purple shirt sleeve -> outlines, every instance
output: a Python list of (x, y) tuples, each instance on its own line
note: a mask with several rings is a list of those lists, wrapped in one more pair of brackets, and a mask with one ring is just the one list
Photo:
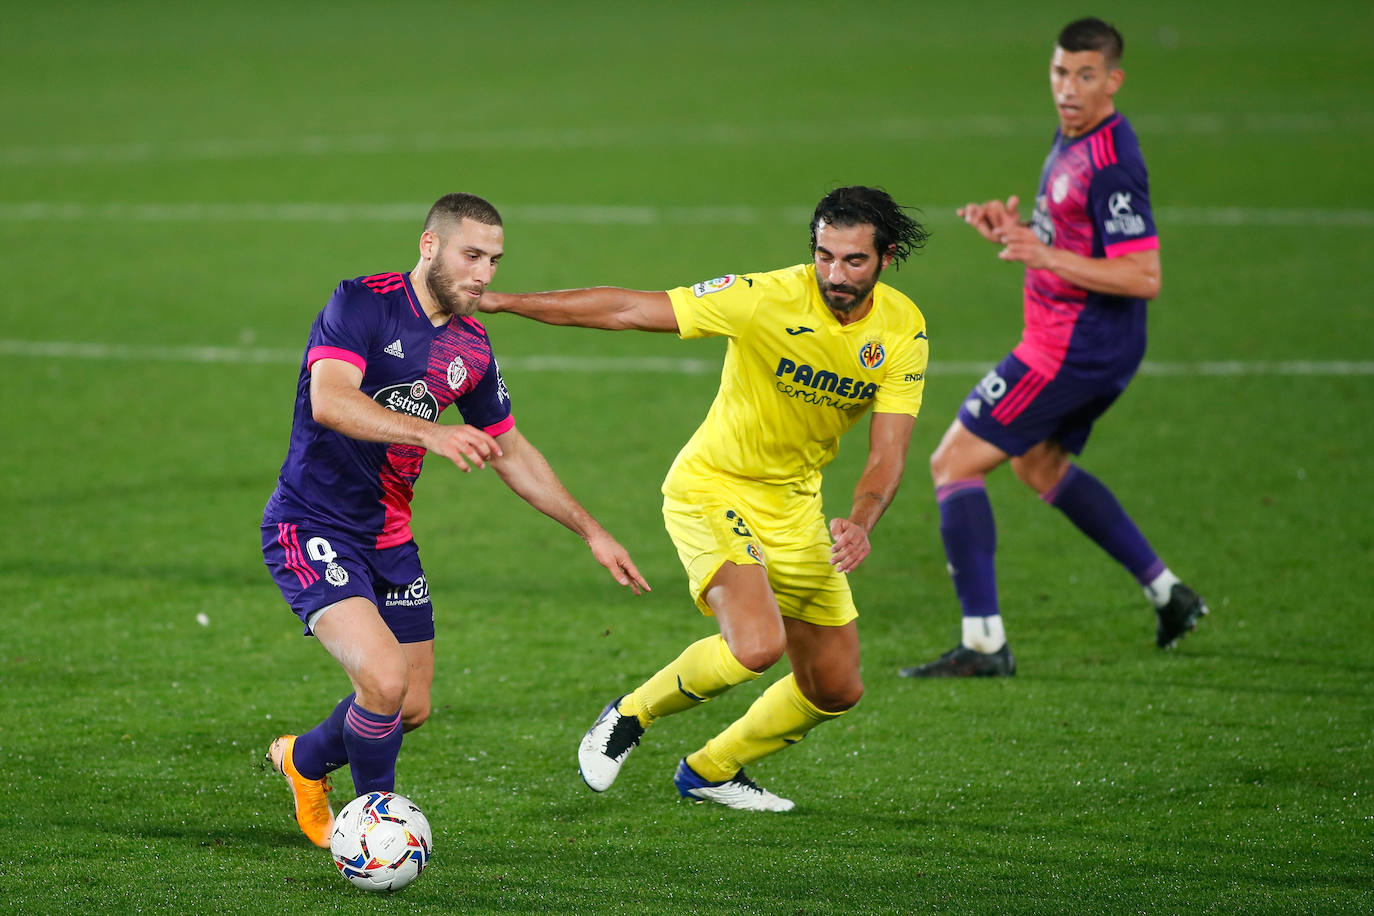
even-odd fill
[(1129, 162), (1117, 162), (1096, 172), (1092, 179), (1089, 194), (1089, 208), (1106, 258), (1116, 257), (1136, 251), (1157, 249), (1159, 244), (1149, 199), (1148, 180), (1141, 162), (1136, 168)]
[(511, 401), (498, 365), (493, 357), (489, 369), (472, 389), (459, 397), (455, 403), (466, 424), (481, 428), (489, 434), (495, 436), (507, 431), (514, 425)]
[(320, 314), (310, 336), (306, 362), (308, 368), (321, 358), (340, 359), (353, 364), (365, 373), (367, 360), (376, 336), (376, 324), (381, 312), (375, 305), (375, 294), (362, 285), (351, 280), (339, 285)]

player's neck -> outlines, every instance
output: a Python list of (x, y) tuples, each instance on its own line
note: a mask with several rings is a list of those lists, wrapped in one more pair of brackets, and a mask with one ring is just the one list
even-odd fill
[(874, 297), (871, 292), (864, 303), (847, 311), (836, 310), (827, 306), (841, 326), (849, 325), (861, 320), (873, 309)]
[(1076, 139), (1087, 135), (1096, 130), (1116, 114), (1114, 105), (1107, 107), (1105, 112), (1100, 113), (1088, 126), (1080, 130), (1071, 130), (1064, 128), (1061, 124), (1061, 132), (1064, 137), (1068, 139)]
[(449, 321), (451, 316), (442, 309), (436, 299), (430, 292), (424, 276), (421, 272), (419, 263), (409, 274), (410, 284), (420, 305), (431, 324), (436, 327), (441, 327)]

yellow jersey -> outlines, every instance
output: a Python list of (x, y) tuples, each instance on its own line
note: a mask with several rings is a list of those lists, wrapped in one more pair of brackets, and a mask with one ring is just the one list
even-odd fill
[(820, 297), (813, 266), (806, 264), (765, 273), (727, 276), (668, 291), (682, 339), (724, 335), (728, 340), (719, 390), (705, 419), (677, 456), (665, 482), (665, 491), (692, 478), (707, 482), (723, 473), (745, 480), (818, 492), (821, 469), (835, 457), (841, 437), (869, 410), (918, 416), (929, 354), (924, 317), (911, 300), (885, 283), (876, 284), (871, 311), (857, 322), (842, 326)]

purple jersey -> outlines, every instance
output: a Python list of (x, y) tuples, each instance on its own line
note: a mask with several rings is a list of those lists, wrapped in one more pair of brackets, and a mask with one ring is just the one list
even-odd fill
[(289, 448), (276, 488), (265, 508), (264, 523), (282, 522), (341, 531), (381, 549), (409, 542), (412, 488), (420, 472), (425, 450), (417, 446), (359, 441), (327, 428), (313, 420), (310, 396), (310, 369), (320, 359), (342, 359), (363, 371), (361, 391), (388, 409), (433, 421), (448, 405), (456, 403), (465, 422), (496, 436), (514, 427), (510, 401), (483, 325), (472, 317), (455, 317), (437, 329), (424, 314), (406, 274), (388, 273), (342, 281), (312, 326), (300, 372)]
[[(1043, 243), (1087, 257), (1108, 258), (1159, 247), (1149, 200), (1148, 175), (1135, 133), (1123, 115), (1115, 114), (1081, 137), (1066, 138), (1058, 130), (1041, 174), (1031, 226)], [(1038, 373), (1052, 379), (1065, 363), (1090, 372), (1139, 363), (1145, 349), (1146, 300), (1087, 291), (1046, 270), (1027, 270), (1024, 287), (1024, 337), (1013, 353)]]

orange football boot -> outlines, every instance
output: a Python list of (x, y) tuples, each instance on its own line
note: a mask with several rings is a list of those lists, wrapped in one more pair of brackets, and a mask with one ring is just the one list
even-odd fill
[(295, 805), (295, 816), (298, 824), (308, 839), (317, 846), (323, 848), (329, 848), (334, 818), (327, 796), (332, 789), (327, 776), (318, 780), (306, 779), (296, 769), (292, 761), (292, 752), (296, 739), (296, 735), (284, 735), (274, 739), (267, 752), (266, 759), (287, 781), (291, 789)]

